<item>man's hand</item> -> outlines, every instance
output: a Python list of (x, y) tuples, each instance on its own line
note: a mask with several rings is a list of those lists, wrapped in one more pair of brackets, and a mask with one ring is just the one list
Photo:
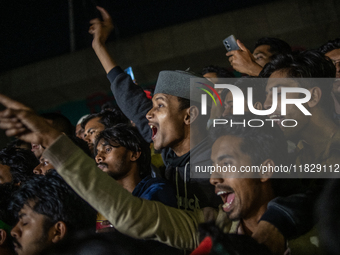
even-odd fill
[(36, 144), (40, 144), (45, 147), (47, 147), (54, 142), (55, 139), (58, 138), (61, 133), (48, 124), (45, 119), (37, 115), (33, 110), (26, 106), (1, 94), (0, 95), (0, 103), (6, 107), (6, 109), (0, 112), (0, 129), (6, 130), (6, 136), (15, 136), (20, 139), (27, 142)]
[(105, 43), (108, 37), (113, 29), (112, 19), (108, 13), (104, 8), (98, 6), (96, 7), (100, 12), (102, 16), (103, 21), (97, 18), (90, 21), (91, 25), (89, 29), (89, 33), (93, 35), (92, 46), (97, 56), (106, 72), (109, 73), (113, 68), (117, 66), (115, 61), (110, 55), (105, 47)]
[(114, 27), (110, 16), (106, 10), (104, 8), (97, 6), (96, 8), (98, 9), (101, 14), (103, 20), (102, 22), (99, 18), (93, 19), (90, 22), (91, 25), (89, 29), (89, 33), (93, 35), (93, 39), (92, 46), (93, 48), (104, 45), (107, 39)]
[(271, 252), (276, 255), (283, 255), (286, 249), (286, 245), (284, 236), (279, 232), (277, 228), (268, 222), (264, 221), (260, 221), (255, 232), (252, 234), (252, 238), (254, 238), (258, 243), (263, 244), (268, 247)]
[(227, 57), (229, 57), (229, 61), (232, 66), (234, 70), (238, 71), (238, 72), (247, 74), (251, 76), (258, 76), (260, 72), (263, 68), (255, 62), (255, 59), (251, 52), (244, 46), (245, 45), (238, 40), (237, 39), (237, 43), (240, 49), (238, 50), (231, 51), (226, 54)]

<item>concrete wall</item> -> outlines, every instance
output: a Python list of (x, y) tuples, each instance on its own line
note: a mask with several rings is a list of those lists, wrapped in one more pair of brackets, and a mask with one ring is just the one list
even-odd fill
[[(155, 81), (160, 70), (185, 69), (189, 67), (194, 71), (200, 72), (203, 66), (211, 64), (223, 66), (228, 66), (228, 62), (225, 56), (226, 51), (221, 41), (232, 33), (251, 49), (256, 40), (263, 36), (277, 37), (287, 41), (293, 46), (312, 48), (318, 47), (326, 41), (340, 36), (339, 20), (340, 16), (340, 0), (289, 0), (287, 1), (277, 1), (263, 5), (243, 9), (214, 16), (146, 33), (109, 43), (108, 47), (122, 67), (132, 66), (137, 80), (140, 84)], [(82, 99), (95, 92), (101, 91), (105, 92), (109, 91), (109, 85), (105, 73), (91, 48), (74, 53), (43, 61), (10, 71), (0, 76), (0, 92), (11, 96), (29, 105), (37, 110), (47, 109), (66, 102)]]

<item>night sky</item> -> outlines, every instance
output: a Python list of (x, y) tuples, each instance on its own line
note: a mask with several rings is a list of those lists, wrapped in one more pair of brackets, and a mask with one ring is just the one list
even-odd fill
[[(34, 62), (64, 54), (70, 51), (69, 34), (68, 0), (11, 0), (1, 4), (0, 13), (1, 24), (0, 57), (0, 73), (18, 67)], [(271, 0), (159, 0), (125, 0), (121, 1), (113, 0), (73, 0), (76, 42), (76, 50), (90, 47), (92, 37), (87, 33), (90, 19), (96, 16), (95, 3), (107, 9), (113, 18), (115, 25), (115, 32), (109, 40), (131, 36), (136, 34), (169, 26), (233, 10), (267, 2)]]

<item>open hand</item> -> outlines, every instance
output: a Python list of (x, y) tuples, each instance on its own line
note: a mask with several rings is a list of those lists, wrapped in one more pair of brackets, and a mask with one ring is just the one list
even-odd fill
[(106, 10), (104, 8), (97, 6), (96, 8), (98, 9), (101, 14), (103, 20), (102, 22), (99, 18), (93, 19), (90, 22), (91, 25), (89, 29), (89, 33), (93, 35), (93, 38), (92, 47), (101, 46), (99, 45), (104, 45), (107, 39), (114, 27), (110, 16)]
[(27, 142), (37, 144), (42, 144), (42, 146), (47, 147), (62, 133), (55, 129), (45, 121), (45, 119), (38, 115), (30, 108), (4, 95), (0, 94), (0, 103), (6, 107), (6, 109), (0, 112), (0, 129), (6, 130), (6, 136), (15, 136), (20, 139)]
[(247, 74), (251, 76), (258, 76), (258, 75), (262, 69), (262, 67), (255, 62), (255, 59), (250, 50), (246, 48), (244, 44), (237, 40), (237, 43), (240, 49), (238, 50), (231, 51), (226, 54), (227, 57), (229, 57), (229, 61), (232, 66), (234, 70), (238, 71), (238, 72)]

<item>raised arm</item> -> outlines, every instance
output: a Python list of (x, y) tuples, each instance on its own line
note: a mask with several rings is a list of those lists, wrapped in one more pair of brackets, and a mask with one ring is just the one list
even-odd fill
[(89, 33), (93, 35), (92, 46), (103, 67), (108, 74), (112, 68), (113, 69), (117, 65), (113, 58), (109, 54), (105, 45), (107, 39), (114, 27), (112, 23), (112, 19), (108, 13), (104, 8), (98, 6), (96, 7), (102, 15), (103, 22), (99, 18), (93, 19), (90, 22), (91, 25), (89, 29)]
[(182, 210), (167, 206), (159, 202), (145, 200), (135, 197), (121, 186), (114, 179), (109, 177), (97, 167), (95, 161), (88, 156), (68, 138), (52, 127), (31, 109), (20, 103), (0, 94), (0, 103), (4, 105), (7, 109), (0, 112), (0, 128), (6, 130), (6, 134), (10, 136), (14, 135), (27, 142), (35, 143), (39, 143), (46, 147), (43, 156), (49, 159), (63, 179), (85, 200), (109, 220), (117, 230), (132, 237), (144, 239), (144, 238), (156, 240), (178, 248), (193, 250), (199, 243), (197, 228), (199, 223), (204, 222), (204, 216), (202, 211), (191, 212)]
[(143, 137), (148, 143), (152, 142), (151, 138), (152, 132), (148, 125), (148, 122), (145, 116), (152, 107), (152, 101), (147, 98), (142, 88), (134, 84), (130, 76), (123, 71), (118, 65), (112, 56), (108, 52), (105, 43), (109, 35), (113, 29), (112, 19), (106, 10), (100, 7), (96, 7), (101, 13), (103, 21), (97, 18), (90, 21), (91, 25), (89, 31), (89, 33), (93, 35), (93, 39), (92, 46), (102, 65), (106, 72), (111, 83), (111, 89), (118, 105), (125, 115), (136, 124), (136, 126)]
[(235, 70), (241, 73), (247, 74), (251, 76), (258, 76), (262, 69), (260, 65), (255, 62), (255, 59), (251, 52), (246, 48), (244, 44), (237, 40), (237, 43), (240, 49), (228, 52), (226, 55), (228, 57), (229, 61), (233, 68)]

